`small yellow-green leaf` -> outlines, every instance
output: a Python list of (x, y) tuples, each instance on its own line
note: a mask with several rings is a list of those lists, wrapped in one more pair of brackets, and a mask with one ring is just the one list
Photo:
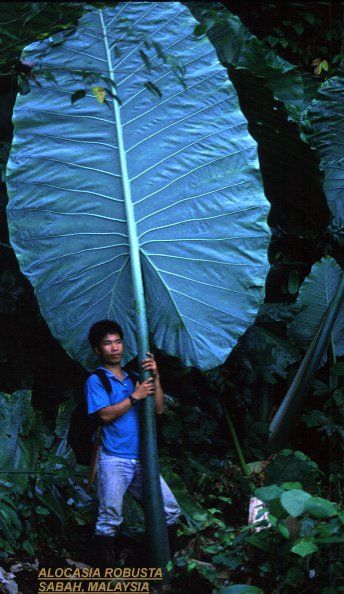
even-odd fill
[(104, 104), (103, 103), (105, 99), (105, 90), (103, 87), (99, 86), (95, 86), (91, 88), (94, 95), (100, 104)]

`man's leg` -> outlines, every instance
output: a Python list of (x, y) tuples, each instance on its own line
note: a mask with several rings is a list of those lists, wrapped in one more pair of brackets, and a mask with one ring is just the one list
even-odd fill
[(133, 464), (129, 460), (109, 455), (101, 452), (97, 470), (97, 490), (99, 502), (99, 507), (98, 518), (96, 523), (94, 540), (97, 551), (96, 552), (97, 565), (101, 567), (111, 567), (116, 561), (115, 547), (116, 541), (116, 535), (123, 520), (122, 511), (123, 497), (129, 485), (133, 478), (134, 472)]
[[(171, 490), (161, 475), (160, 476), (160, 482), (163, 500), (164, 509), (170, 544), (171, 553), (173, 554), (177, 549), (176, 537), (177, 525), (181, 512), (179, 505)], [(136, 467), (134, 477), (128, 489), (129, 492), (142, 504), (143, 493), (142, 472), (141, 464), (138, 460)]]
[(181, 512), (180, 508), (171, 490), (161, 475), (160, 476), (160, 480), (161, 486), (164, 505), (169, 542), (170, 550), (172, 557), (178, 549), (177, 534), (177, 530), (180, 516)]

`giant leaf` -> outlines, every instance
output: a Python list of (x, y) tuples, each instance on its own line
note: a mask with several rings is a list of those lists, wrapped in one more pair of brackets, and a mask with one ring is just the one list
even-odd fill
[[(303, 347), (307, 348), (316, 332), (327, 309), (330, 306), (343, 275), (343, 271), (333, 258), (326, 256), (321, 261), (314, 264), (310, 273), (303, 283), (300, 289), (298, 298), (296, 303), (301, 306), (300, 312), (296, 314), (288, 329), (289, 336)], [(335, 320), (331, 334), (334, 344), (336, 355), (341, 356), (344, 354), (344, 305), (342, 305)], [(321, 362), (326, 363), (326, 351)]]
[[(107, 317), (116, 319), (126, 330), (127, 360), (137, 353), (132, 299), (127, 223), (129, 216), (137, 233), (144, 278), (149, 326), (157, 346), (193, 365), (207, 369), (221, 363), (254, 318), (263, 294), (264, 279), (268, 266), (266, 251), (269, 235), (266, 220), (268, 206), (262, 190), (255, 143), (247, 131), (247, 123), (238, 106), (237, 96), (208, 39), (193, 40), (195, 21), (186, 8), (177, 3), (131, 2), (100, 10), (93, 9), (81, 19), (77, 30), (57, 46), (53, 38), (29, 45), (23, 55), (37, 64), (37, 77), (42, 85), (17, 98), (14, 113), (14, 139), (7, 170), (9, 199), (8, 214), (11, 239), (23, 272), (32, 282), (43, 314), (54, 334), (69, 353), (91, 369), (96, 362), (87, 344), (88, 328), (94, 321)], [(90, 88), (84, 98), (73, 104), (70, 97), (82, 87), (81, 71), (93, 69), (100, 74), (94, 86), (104, 86), (101, 75), (106, 75), (121, 104), (113, 97), (100, 105)], [(57, 84), (39, 78), (39, 67), (51, 69)], [(185, 83), (180, 84), (175, 64), (185, 67)], [(130, 207), (124, 208), (124, 196)]]
[(305, 132), (312, 146), (317, 149), (320, 159), (320, 164), (324, 174), (324, 189), (330, 209), (334, 217), (333, 225), (335, 230), (340, 233), (343, 241), (344, 211), (343, 172), (344, 144), (344, 129), (343, 125), (344, 111), (344, 69), (342, 66), (338, 75), (330, 78), (322, 85), (316, 97), (307, 110), (304, 117)]

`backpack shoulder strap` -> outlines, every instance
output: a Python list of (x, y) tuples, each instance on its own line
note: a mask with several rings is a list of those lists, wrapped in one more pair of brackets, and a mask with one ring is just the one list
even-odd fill
[(110, 381), (107, 375), (103, 369), (98, 368), (90, 375), (96, 375), (100, 380), (103, 386), (107, 393), (108, 394), (110, 394), (112, 390)]

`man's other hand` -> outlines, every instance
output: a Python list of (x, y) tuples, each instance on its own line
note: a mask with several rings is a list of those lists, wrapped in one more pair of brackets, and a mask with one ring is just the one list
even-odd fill
[(159, 375), (157, 364), (152, 353), (148, 352), (147, 351), (148, 358), (143, 360), (141, 364), (142, 368), (146, 371), (150, 371), (151, 372), (154, 379), (158, 377)]

